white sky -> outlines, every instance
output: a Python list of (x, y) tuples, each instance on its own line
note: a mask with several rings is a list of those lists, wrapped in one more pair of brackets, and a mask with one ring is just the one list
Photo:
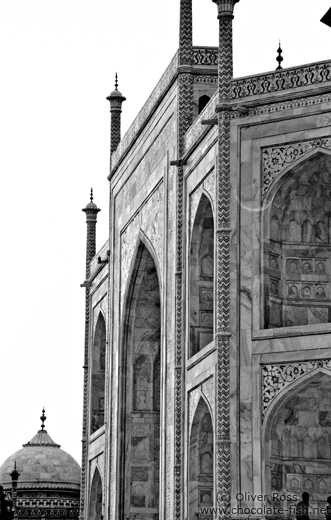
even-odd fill
[[(109, 104), (105, 98), (113, 89), (115, 71), (119, 76), (119, 88), (128, 100), (123, 104), (122, 129), (127, 129), (173, 56), (178, 46), (178, 26), (179, 0), (0, 0), (0, 117), (1, 229), (1, 341), (0, 386), (1, 390), (0, 463), (30, 439), (39, 428), (42, 406), (46, 407), (46, 428), (55, 441), (81, 462), (81, 440), (84, 330), (84, 290), (79, 285), (84, 281), (86, 226), (82, 208), (88, 203), (90, 187), (94, 187), (95, 201), (102, 210), (97, 228), (97, 248), (107, 240), (109, 140)], [(284, 67), (331, 59), (331, 29), (319, 22), (331, 4), (329, 0), (242, 0), (235, 7), (234, 34), (234, 71), (236, 77), (272, 70), (277, 66), (276, 57), (279, 37), (283, 48)], [(194, 45), (217, 45), (218, 35), (217, 6), (210, 0), (194, 0)]]

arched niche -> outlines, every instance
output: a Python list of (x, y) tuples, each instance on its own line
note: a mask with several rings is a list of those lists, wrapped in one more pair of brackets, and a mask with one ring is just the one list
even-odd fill
[(104, 424), (104, 412), (105, 390), (105, 366), (106, 344), (106, 324), (102, 313), (100, 311), (97, 321), (92, 346), (92, 357), (91, 386), (91, 433), (93, 433)]
[(97, 467), (94, 472), (92, 483), (90, 491), (89, 508), (89, 517), (88, 515), (89, 520), (101, 520), (102, 516), (102, 504), (103, 500), (102, 483), (100, 474)]
[(273, 328), (326, 323), (331, 322), (331, 238), (330, 216), (331, 206), (331, 155), (318, 152), (288, 171), (279, 181), (268, 208), (265, 212), (264, 269), (264, 328)]
[(198, 110), (199, 114), (200, 114), (209, 102), (211, 97), (205, 94), (201, 96), (200, 95), (198, 102)]
[(189, 285), (189, 295), (190, 315), (189, 319), (190, 329), (190, 344), (189, 355), (192, 356), (198, 352), (213, 340), (214, 318), (214, 222), (211, 204), (207, 196), (203, 192), (199, 203), (193, 225), (191, 237), (189, 261), (190, 270)]
[(124, 341), (121, 355), (120, 378), (121, 383), (120, 400), (120, 486), (119, 517), (136, 516), (143, 520), (157, 517), (159, 512), (160, 448), (160, 345), (161, 332), (160, 287), (155, 262), (147, 247), (141, 242), (138, 247), (130, 282), (125, 309), (125, 321), (123, 333)]
[(282, 502), (281, 508), (290, 511), (301, 496), (303, 491), (307, 491), (310, 495), (310, 502), (313, 507), (324, 507), (326, 498), (325, 493), (325, 482), (329, 482), (329, 477), (331, 470), (331, 376), (320, 370), (315, 374), (308, 377), (301, 383), (289, 386), (268, 415), (265, 431), (265, 452), (266, 468), (264, 482), (266, 486), (265, 491), (269, 498), (269, 504), (279, 508), (281, 503), (275, 499), (272, 503), (272, 497), (287, 496), (295, 496), (299, 498)]
[(200, 397), (195, 413), (190, 434), (189, 451), (189, 462), (188, 467), (189, 471), (188, 494), (188, 502), (189, 518), (195, 519), (199, 517), (199, 511), (205, 507), (213, 507), (214, 498), (213, 486), (214, 488), (214, 451), (213, 428), (211, 414), (204, 398)]

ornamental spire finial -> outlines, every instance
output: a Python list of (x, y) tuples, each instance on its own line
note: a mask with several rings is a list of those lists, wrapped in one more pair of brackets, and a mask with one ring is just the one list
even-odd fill
[(118, 77), (116, 72), (115, 75), (115, 89), (118, 90)]
[(277, 50), (278, 56), (277, 55), (276, 59), (278, 63), (278, 67), (275, 69), (278, 70), (282, 69), (281, 62), (283, 61), (282, 52), (281, 43), (279, 39), (279, 46)]
[(93, 189), (91, 186), (90, 198), (90, 202), (93, 202)]
[(46, 419), (45, 412), (45, 410), (43, 406), (42, 415), (40, 418), (42, 422), (41, 427), (41, 428), (43, 431), (45, 427), (44, 423)]

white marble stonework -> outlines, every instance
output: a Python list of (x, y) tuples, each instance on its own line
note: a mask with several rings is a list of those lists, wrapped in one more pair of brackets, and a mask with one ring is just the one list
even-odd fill
[(144, 233), (154, 247), (159, 263), (161, 274), (163, 269), (162, 246), (163, 240), (162, 235), (164, 208), (163, 204), (164, 190), (163, 182), (158, 187), (147, 200), (137, 214), (131, 221), (121, 235), (121, 303), (123, 304), (125, 289), (128, 278), (129, 271), (136, 247), (140, 229)]
[(201, 184), (190, 194), (190, 233), (192, 230), (193, 224), (196, 213), (202, 193), (205, 191), (207, 192), (213, 202), (215, 200), (216, 178), (216, 173), (214, 168), (205, 178)]
[[(113, 157), (110, 185), (109, 279), (94, 258), (91, 277), (90, 353), (99, 312), (106, 318), (107, 354), (105, 365), (105, 424), (88, 436), (85, 520), (99, 520), (96, 499), (100, 495), (105, 520), (212, 520), (212, 513), (202, 514), (202, 508), (216, 506), (219, 490), (229, 489), (231, 507), (261, 505), (254, 495), (266, 494), (265, 504), (273, 505), (272, 493), (299, 494), (308, 489), (313, 504), (321, 505), (329, 492), (331, 468), (331, 83), (331, 61), (233, 80), (230, 104), (217, 107), (218, 93), (213, 94), (217, 71), (216, 50), (212, 50), (213, 63), (194, 63), (190, 69), (177, 68), (178, 54)], [(94, 472), (99, 471), (103, 490), (97, 477), (94, 483), (94, 506), (87, 513)], [(222, 520), (255, 518), (254, 513), (232, 514)], [(190, 118), (211, 94), (211, 100), (195, 119)], [(274, 513), (277, 520), (294, 520), (292, 515)], [(90, 412), (93, 394), (90, 375), (88, 395)], [(290, 507), (293, 501), (287, 499), (283, 505)], [(185, 124), (187, 131), (177, 135)], [(225, 109), (218, 117), (214, 111)]]

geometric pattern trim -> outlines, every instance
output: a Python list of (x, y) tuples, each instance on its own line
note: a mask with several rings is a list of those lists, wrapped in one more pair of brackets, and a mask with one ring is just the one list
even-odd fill
[(194, 47), (193, 50), (193, 57), (194, 65), (199, 65), (216, 66), (218, 62), (218, 48), (214, 47)]
[(307, 141), (278, 146), (274, 146), (263, 149), (262, 156), (262, 169), (263, 191), (263, 197), (265, 196), (272, 182), (282, 171), (285, 168), (296, 160), (302, 157), (306, 154), (318, 148), (323, 148), (331, 150), (331, 137), (325, 137), (313, 139)]
[[(306, 67), (298, 67), (279, 72), (273, 72), (243, 79), (231, 80), (231, 99), (239, 99), (293, 89), (300, 87), (330, 82), (331, 80), (331, 61), (329, 61)], [(111, 158), (111, 166), (113, 170), (117, 165), (153, 109), (156, 104), (175, 76), (177, 71), (179, 56), (177, 51), (174, 57), (152, 93), (116, 149)], [(200, 60), (204, 61), (213, 60), (213, 49), (194, 48), (194, 60)], [(213, 62), (212, 65), (217, 64)]]
[[(230, 495), (231, 491), (230, 438), (230, 344), (229, 340), (230, 332), (230, 118), (230, 110), (226, 109), (218, 114), (218, 157), (216, 219), (216, 332), (217, 357), (216, 400), (217, 404), (215, 421), (217, 446), (216, 459), (216, 482), (217, 492), (227, 498), (222, 503), (222, 508), (218, 508), (217, 519), (230, 520), (231, 516), (231, 504)], [(232, 15), (221, 15), (219, 10), (219, 48), (218, 71), (218, 94), (220, 103), (229, 102), (231, 90), (231, 82), (233, 74)], [(235, 0), (228, 3), (234, 6)], [(219, 8), (222, 3), (218, 3)]]
[(238, 99), (272, 93), (300, 87), (330, 82), (331, 80), (331, 61), (327, 61), (309, 66), (299, 67), (278, 72), (274, 72), (267, 74), (263, 74), (256, 76), (232, 81), (231, 90), (232, 88), (232, 99)]
[(305, 361), (279, 365), (275, 364), (265, 365), (262, 366), (262, 419), (264, 419), (266, 413), (273, 399), (285, 388), (306, 374), (314, 371), (319, 368), (323, 368), (331, 372), (331, 358), (326, 358), (328, 359)]

